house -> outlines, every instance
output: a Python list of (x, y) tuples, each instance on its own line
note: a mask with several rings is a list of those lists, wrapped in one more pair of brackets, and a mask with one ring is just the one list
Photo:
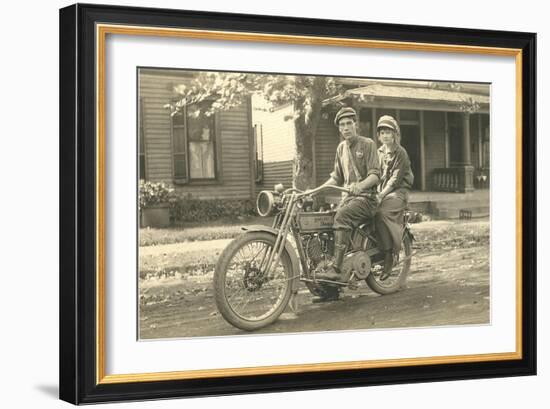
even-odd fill
[[(139, 131), (139, 177), (148, 181), (170, 183), (178, 193), (189, 194), (198, 199), (222, 199), (247, 200), (254, 199), (260, 190), (271, 190), (278, 182), (290, 187), (293, 179), (293, 162), (296, 155), (296, 144), (293, 121), (294, 109), (292, 103), (273, 107), (260, 96), (250, 97), (237, 107), (206, 116), (198, 105), (187, 106), (182, 114), (172, 116), (166, 105), (178, 99), (174, 87), (192, 80), (197, 72), (180, 70), (140, 68), (138, 77), (139, 97), (138, 109)], [(414, 190), (418, 201), (419, 193), (488, 191), (490, 167), (490, 149), (489, 84), (464, 84), (418, 81), (339, 79), (347, 90), (337, 97), (325, 101), (316, 134), (312, 142), (313, 174), (316, 187), (326, 181), (333, 167), (335, 150), (339, 142), (338, 130), (333, 123), (335, 113), (342, 106), (352, 106), (358, 111), (360, 134), (373, 138), (378, 117), (387, 114), (394, 116), (400, 122), (402, 133), (402, 145), (408, 150), (415, 176)], [(481, 205), (488, 206), (488, 192), (483, 198)]]
[[(490, 151), (489, 84), (465, 84), (419, 81), (375, 80), (344, 79), (343, 83), (349, 87), (343, 94), (325, 101), (321, 121), (313, 141), (314, 177), (317, 186), (326, 181), (333, 167), (335, 151), (340, 139), (333, 122), (335, 114), (341, 106), (353, 106), (358, 113), (359, 130), (361, 135), (375, 139), (375, 129), (378, 119), (383, 115), (391, 115), (397, 119), (401, 127), (402, 144), (409, 154), (415, 178), (413, 190), (424, 191), (471, 192), (475, 189), (487, 188), (489, 184), (490, 162)], [(275, 110), (268, 115), (260, 115), (255, 118), (255, 128), (263, 133), (264, 181), (262, 187), (268, 187), (275, 179), (274, 174), (288, 179), (288, 173), (292, 171), (291, 161), (294, 152), (286, 150), (276, 156), (271, 150), (276, 148), (272, 139), (283, 137), (286, 144), (295, 145), (293, 127), (285, 127), (284, 132), (274, 130), (281, 127), (281, 116), (288, 117), (292, 115), (292, 107), (282, 107), (285, 113)]]
[(251, 117), (251, 104), (249, 99), (237, 107), (208, 116), (201, 113), (200, 106), (187, 106), (183, 114), (171, 116), (170, 111), (165, 105), (176, 100), (175, 86), (191, 81), (195, 74), (191, 71), (160, 69), (140, 68), (138, 77), (139, 99), (138, 109), (139, 133), (139, 179), (155, 182), (165, 182), (173, 185), (178, 193), (191, 194), (193, 198), (206, 199), (255, 199), (256, 175), (254, 136)]
[(274, 107), (260, 95), (253, 95), (252, 100), (252, 120), (254, 132), (255, 148), (260, 166), (256, 183), (256, 194), (263, 190), (272, 190), (275, 185), (281, 183), (286, 187), (292, 186), (293, 180), (293, 166), (296, 150), (294, 123), (291, 119), (294, 111), (292, 102), (280, 106)]

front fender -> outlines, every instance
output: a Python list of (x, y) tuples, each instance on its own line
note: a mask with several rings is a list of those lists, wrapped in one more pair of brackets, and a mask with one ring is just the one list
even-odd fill
[[(295, 278), (293, 281), (293, 290), (297, 290), (297, 287), (299, 283), (299, 277), (301, 269), (301, 265), (298, 257), (296, 251), (290, 242), (286, 239), (285, 245), (285, 249), (289, 255), (292, 265), (293, 271)], [(275, 238), (278, 234), (278, 230), (266, 225), (252, 225), (250, 226), (242, 226), (241, 229), (247, 232), (255, 232), (257, 231), (271, 233)]]

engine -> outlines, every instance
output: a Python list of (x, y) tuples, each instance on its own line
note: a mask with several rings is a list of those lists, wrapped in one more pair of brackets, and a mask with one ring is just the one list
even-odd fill
[(342, 270), (347, 271), (353, 271), (355, 275), (358, 279), (366, 279), (369, 274), (371, 270), (371, 260), (367, 252), (363, 251), (355, 251), (357, 252), (350, 253), (345, 256), (342, 266)]
[(309, 262), (310, 268), (314, 269), (322, 262), (327, 262), (331, 260), (334, 253), (334, 238), (332, 233), (325, 232), (325, 233), (312, 234), (307, 236), (304, 241), (304, 246), (306, 255)]
[[(329, 233), (310, 234), (304, 241), (305, 245), (305, 250), (311, 270), (324, 270), (328, 268), (330, 263), (333, 259), (334, 249), (334, 239), (333, 234)], [(371, 270), (371, 259), (367, 251), (352, 251), (345, 255), (341, 268), (344, 271), (353, 271), (355, 275), (358, 279), (366, 279)]]

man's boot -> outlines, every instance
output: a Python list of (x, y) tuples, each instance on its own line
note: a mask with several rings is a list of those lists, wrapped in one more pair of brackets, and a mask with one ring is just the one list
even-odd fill
[(392, 250), (389, 250), (384, 253), (384, 269), (380, 277), (380, 280), (383, 281), (389, 278), (392, 272), (394, 259)]
[(342, 273), (341, 268), (344, 256), (351, 237), (351, 230), (336, 230), (335, 235), (335, 239), (334, 262), (330, 266), (328, 270), (322, 273), (317, 274), (315, 278), (339, 282), (347, 282), (349, 279), (349, 273)]

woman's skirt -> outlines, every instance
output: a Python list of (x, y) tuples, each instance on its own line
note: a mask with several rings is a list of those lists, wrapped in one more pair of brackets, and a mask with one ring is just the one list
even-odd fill
[(404, 211), (407, 207), (409, 199), (409, 189), (403, 188), (395, 190), (384, 197), (379, 206), (375, 218), (376, 228), (379, 241), (379, 246), (380, 250), (385, 251), (393, 250), (396, 255), (400, 250), (403, 232), (403, 221)]

